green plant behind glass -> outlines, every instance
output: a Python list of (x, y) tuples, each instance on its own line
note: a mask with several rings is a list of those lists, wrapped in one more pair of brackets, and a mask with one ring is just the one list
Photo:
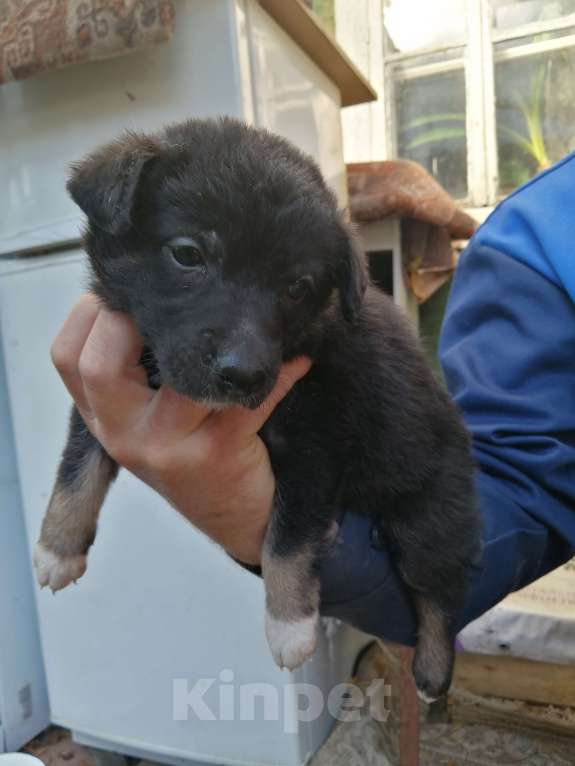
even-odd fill
[(405, 145), (405, 151), (411, 151), (422, 146), (440, 142), (451, 139), (461, 139), (466, 137), (465, 126), (465, 113), (447, 112), (446, 113), (434, 114), (417, 118), (408, 123), (403, 129), (405, 134), (411, 132), (412, 136)]
[[(552, 163), (549, 157), (544, 135), (544, 118), (545, 90), (549, 74), (549, 60), (540, 63), (531, 74), (527, 96), (515, 93), (511, 99), (510, 106), (522, 116), (523, 129), (515, 129), (498, 120), (497, 130), (510, 143), (521, 150), (535, 165), (535, 172), (539, 172), (549, 167)], [(466, 135), (466, 122), (464, 113), (456, 112), (442, 112), (416, 118), (403, 127), (402, 131), (404, 152), (409, 153), (421, 147), (448, 141), (464, 139)], [(519, 186), (533, 176), (533, 168), (523, 159), (511, 157), (502, 163), (500, 170), (502, 186), (507, 187)]]
[[(533, 71), (529, 80), (529, 92), (525, 97), (519, 93), (515, 93), (511, 100), (511, 104), (522, 117), (523, 123), (523, 132), (518, 131), (498, 121), (498, 129), (500, 135), (522, 150), (535, 164), (535, 173), (541, 172), (552, 164), (548, 154), (544, 133), (545, 88), (548, 78), (550, 61), (542, 61)], [(527, 166), (516, 159), (510, 159), (501, 166), (501, 182), (503, 186), (516, 186), (528, 180), (532, 174), (532, 170)]]
[(311, 0), (311, 3), (308, 3), (320, 18), (327, 29), (333, 34), (335, 34), (335, 21), (334, 0)]

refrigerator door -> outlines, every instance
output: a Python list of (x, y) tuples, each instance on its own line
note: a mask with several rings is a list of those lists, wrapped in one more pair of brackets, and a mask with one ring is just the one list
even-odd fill
[[(97, 541), (90, 554), (88, 571), (78, 584), (53, 596), (45, 590), (37, 594), (41, 632), (53, 721), (71, 728), (81, 740), (172, 763), (188, 760), (228, 763), (301, 765), (326, 737), (333, 721), (325, 707), (314, 721), (299, 720), (298, 707), (304, 706), (293, 683), (314, 683), (325, 699), (333, 685), (347, 677), (357, 646), (352, 630), (340, 629), (330, 647), (324, 637), (314, 659), (294, 674), (279, 671), (272, 661), (264, 636), (264, 597), (261, 580), (242, 570), (149, 489), (127, 472), (122, 471), (103, 508)], [(84, 273), (83, 254), (77, 252), (0, 263), (0, 316), (17, 455), (29, 540), (36, 541), (65, 435), (70, 401), (49, 360), (48, 346), (82, 288)], [(259, 683), (267, 705), (258, 697), (253, 714), (241, 702), (242, 695), (254, 692)], [(202, 687), (207, 691), (200, 697), (205, 706), (193, 702)]]
[(16, 750), (47, 726), (49, 719), (48, 702), (34, 597), (34, 593), (19, 484), (3, 358), (0, 356), (0, 650), (0, 752)]

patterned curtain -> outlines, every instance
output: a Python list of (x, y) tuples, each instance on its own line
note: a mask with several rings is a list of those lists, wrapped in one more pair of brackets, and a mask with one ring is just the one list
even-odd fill
[(125, 54), (144, 47), (169, 40), (173, 32), (174, 8), (172, 0), (0, 0), (0, 84), (13, 80), (28, 78), (38, 73), (79, 63)]

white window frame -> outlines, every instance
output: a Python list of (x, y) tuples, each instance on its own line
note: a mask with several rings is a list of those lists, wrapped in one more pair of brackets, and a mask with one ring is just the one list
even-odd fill
[[(467, 167), (468, 197), (463, 201), (466, 206), (479, 212), (481, 208), (492, 208), (501, 197), (498, 191), (498, 155), (496, 129), (495, 89), (495, 67), (498, 63), (575, 46), (575, 33), (540, 41), (521, 43), (521, 39), (548, 32), (559, 32), (575, 26), (575, 14), (532, 23), (506, 30), (492, 32), (490, 0), (467, 0), (467, 40), (459, 45), (451, 44), (423, 48), (405, 53), (391, 53), (386, 48), (388, 39), (384, 29), (383, 0), (335, 0), (336, 32), (339, 41), (369, 76), (379, 93), (377, 104), (347, 109), (344, 114), (344, 148), (347, 162), (377, 161), (397, 156), (397, 119), (394, 90), (397, 81), (462, 69), (465, 75), (466, 97)], [(437, 54), (461, 49), (461, 56), (427, 64), (404, 68), (399, 77), (393, 66), (427, 54)], [(506, 50), (496, 50), (497, 43), (515, 41), (519, 44)]]

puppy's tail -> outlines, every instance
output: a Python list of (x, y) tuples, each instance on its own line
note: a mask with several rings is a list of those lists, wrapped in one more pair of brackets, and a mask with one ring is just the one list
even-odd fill
[(118, 465), (105, 451), (86, 426), (75, 406), (71, 414), (68, 437), (58, 471), (55, 486), (42, 525), (40, 537), (34, 555), (34, 563), (39, 584), (43, 587), (48, 586), (54, 591), (61, 589), (84, 574), (87, 563), (87, 553), (95, 538), (99, 513), (109, 488), (118, 474)]

